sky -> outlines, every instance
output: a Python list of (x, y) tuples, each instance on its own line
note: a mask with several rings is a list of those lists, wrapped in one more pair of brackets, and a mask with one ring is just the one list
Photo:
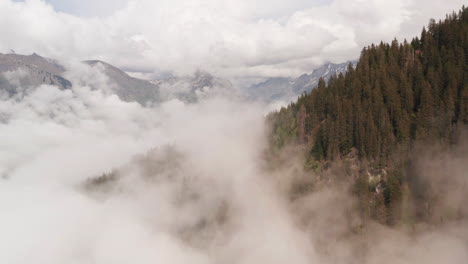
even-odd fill
[(222, 77), (238, 78), (249, 77), (297, 76), (327, 62), (339, 63), (356, 59), (363, 47), (372, 43), (413, 37), (418, 34), (431, 17), (438, 19), (444, 18), (446, 13), (457, 10), (464, 4), (464, 0), (430, 1), (416, 0), (261, 0), (256, 1), (242, 0), (97, 0), (48, 0), (28, 0), (24, 1), (0, 0), (0, 33), (2, 37), (0, 52), (14, 52), (24, 54), (37, 53), (51, 58), (80, 60), (89, 59), (101, 59), (130, 72), (141, 72), (148, 76), (160, 72), (169, 72), (182, 75), (192, 73), (197, 70), (205, 70)]

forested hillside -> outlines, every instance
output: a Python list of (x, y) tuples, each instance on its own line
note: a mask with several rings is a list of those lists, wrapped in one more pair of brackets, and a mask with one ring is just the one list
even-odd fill
[[(400, 204), (405, 188), (411, 181), (408, 171), (409, 164), (416, 152), (416, 146), (434, 144), (450, 147), (460, 140), (460, 133), (468, 123), (468, 10), (464, 6), (458, 13), (454, 12), (441, 21), (431, 20), (427, 28), (423, 28), (421, 36), (415, 38), (409, 43), (405, 40), (400, 43), (395, 39), (390, 44), (382, 43), (365, 47), (355, 68), (350, 65), (346, 74), (332, 77), (327, 85), (323, 79), (311, 93), (304, 94), (294, 103), (268, 116), (268, 121), (271, 126), (270, 142), (273, 152), (277, 152), (287, 145), (296, 145), (305, 150), (306, 160), (305, 168), (321, 172), (335, 162), (344, 160), (355, 155), (362, 165), (364, 160), (372, 170), (380, 170), (378, 179), (373, 181), (372, 177), (362, 172), (355, 175), (355, 184), (360, 196), (366, 196), (362, 203), (371, 207), (369, 214), (390, 225), (398, 220), (386, 211), (379, 214), (378, 204), (386, 205), (383, 210), (393, 210), (396, 204)], [(411, 183), (407, 192), (411, 192)]]

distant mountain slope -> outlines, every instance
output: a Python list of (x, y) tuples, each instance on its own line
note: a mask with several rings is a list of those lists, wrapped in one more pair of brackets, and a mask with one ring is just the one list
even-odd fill
[(41, 84), (48, 84), (57, 86), (62, 89), (65, 89), (71, 87), (71, 83), (60, 75), (65, 71), (65, 68), (54, 61), (40, 56), (36, 54), (28, 55), (6, 54), (0, 54), (0, 74), (0, 86), (0, 90), (6, 91), (10, 95), (16, 94), (18, 92), (17, 88), (25, 88), (37, 86)]
[[(64, 67), (54, 60), (42, 57), (35, 53), (31, 55), (5, 54), (0, 54), (0, 91), (6, 92), (7, 96), (11, 96), (29, 89), (37, 87), (43, 84), (55, 85), (61, 89), (67, 89), (72, 87), (72, 82), (63, 77), (66, 70)], [(94, 60), (90, 60), (83, 63), (93, 66), (100, 65), (105, 74), (109, 77), (109, 84), (112, 90), (121, 100), (131, 102), (135, 101), (141, 104), (152, 103), (160, 101), (158, 86), (150, 82), (132, 77), (121, 70), (105, 62)], [(93, 87), (96, 89), (101, 89), (101, 87)]]
[(233, 96), (237, 95), (232, 83), (228, 80), (216, 77), (207, 72), (197, 71), (193, 76), (179, 77), (172, 77), (150, 81), (154, 84), (160, 86), (161, 96), (164, 100), (168, 100), (176, 98), (186, 102), (195, 102), (200, 98), (213, 96), (226, 95)]
[[(327, 79), (331, 76), (346, 71), (348, 63), (338, 64), (328, 64), (321, 67), (308, 74), (304, 74), (296, 78), (270, 78), (247, 89), (242, 91), (236, 89), (229, 80), (217, 77), (207, 72), (197, 71), (193, 76), (175, 77), (176, 76), (150, 81), (144, 80), (133, 77), (116, 67), (103, 61), (95, 60), (88, 60), (82, 62), (103, 72), (108, 76), (108, 84), (112, 92), (116, 94), (121, 100), (129, 102), (137, 102), (143, 105), (150, 103), (156, 103), (167, 100), (178, 99), (187, 102), (195, 102), (201, 98), (220, 96), (241, 97), (268, 102), (278, 100), (292, 100), (305, 91), (309, 91), (316, 86), (320, 77)], [(63, 77), (66, 69), (56, 61), (35, 54), (30, 55), (0, 54), (0, 90), (5, 91), (11, 96), (23, 90), (43, 84), (55, 85), (61, 89), (71, 88), (72, 83)], [(92, 87), (96, 89), (102, 89), (102, 87)]]
[(111, 87), (116, 94), (121, 100), (130, 102), (135, 101), (141, 104), (160, 102), (160, 96), (159, 87), (157, 84), (144, 80), (132, 77), (123, 71), (112, 65), (102, 61), (96, 60), (88, 60), (83, 63), (85, 63), (91, 66), (96, 66), (98, 65), (103, 67), (104, 73), (108, 76), (111, 83)]
[[(116, 67), (108, 63), (97, 60), (88, 60), (83, 62), (99, 71), (103, 71), (108, 78), (108, 85), (111, 91), (117, 95), (121, 100), (129, 102), (137, 102), (143, 105), (150, 103), (157, 103), (164, 100), (177, 99), (187, 102), (195, 102), (200, 98), (221, 95), (231, 95), (235, 94), (233, 86), (230, 81), (216, 77), (208, 73), (199, 71), (192, 76), (180, 77), (173, 77), (150, 81), (140, 79), (133, 77)], [(0, 54), (0, 91), (6, 92), (8, 97), (28, 89), (37, 87), (42, 84), (47, 84), (54, 85), (62, 89), (70, 88), (73, 84), (64, 77), (66, 69), (56, 61), (42, 57), (34, 53), (33, 55)], [(94, 87), (91, 85), (94, 89), (102, 89), (102, 87)]]
[(283, 100), (293, 99), (304, 92), (310, 92), (315, 87), (316, 87), (320, 78), (327, 80), (332, 76), (341, 73), (345, 73), (350, 63), (355, 66), (357, 62), (347, 62), (339, 64), (326, 64), (316, 69), (309, 74), (303, 74), (297, 78), (290, 78), (278, 77), (270, 78), (260, 83), (253, 85), (248, 89), (252, 99), (268, 101)]

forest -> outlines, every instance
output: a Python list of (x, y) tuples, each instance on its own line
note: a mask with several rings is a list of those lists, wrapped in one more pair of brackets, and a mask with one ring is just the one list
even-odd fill
[[(428, 188), (421, 188), (425, 175), (418, 175), (414, 169), (417, 158), (425, 153), (445, 151), (466, 143), (468, 119), (468, 9), (463, 6), (460, 11), (448, 14), (444, 20), (430, 20), (428, 26), (423, 28), (420, 36), (400, 42), (395, 39), (390, 43), (373, 44), (363, 49), (356, 67), (349, 65), (347, 73), (332, 77), (328, 80), (321, 79), (315, 89), (300, 96), (297, 101), (267, 116), (267, 121), (270, 126), (269, 142), (271, 151), (276, 156), (290, 146), (300, 149), (304, 159), (304, 168), (312, 175), (319, 174), (323, 179), (333, 167), (340, 167), (352, 185), (351, 192), (359, 198), (361, 211), (364, 216), (392, 226), (405, 221), (425, 221), (433, 218), (431, 206), (433, 196)], [(410, 198), (413, 202), (411, 213), (405, 211)], [(455, 217), (460, 217), (461, 212), (454, 212)]]

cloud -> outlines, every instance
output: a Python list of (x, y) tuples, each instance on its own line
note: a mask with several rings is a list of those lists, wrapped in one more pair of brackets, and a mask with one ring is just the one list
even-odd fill
[[(363, 221), (355, 210), (356, 203), (343, 186), (324, 188), (291, 199), (291, 189), (301, 180), (311, 181), (314, 175), (302, 171), (303, 166), (296, 155), (287, 155), (287, 162), (275, 164), (277, 170), (269, 170), (264, 159), (266, 144), (263, 106), (222, 97), (201, 100), (196, 104), (186, 104), (177, 100), (167, 101), (158, 106), (144, 108), (135, 103), (126, 103), (106, 91), (107, 80), (97, 69), (81, 64), (68, 63), (67, 78), (74, 83), (73, 89), (61, 90), (54, 86), (42, 85), (0, 101), (0, 220), (0, 263), (155, 263), (238, 263), (242, 264), (265, 263), (438, 263), (442, 262), (467, 263), (467, 246), (466, 219), (448, 216), (444, 221), (428, 228), (418, 226), (410, 231), (371, 224), (365, 232), (359, 231)], [(417, 164), (423, 178), (426, 174), (441, 184), (432, 186), (439, 212), (462, 210), (465, 215), (466, 188), (450, 188), (451, 184), (462, 185), (466, 170), (466, 147), (448, 155), (430, 155)], [(110, 188), (82, 188), (89, 179), (116, 170), (119, 177), (109, 183)]]
[[(78, 186), (85, 182), (87, 178), (108, 172), (129, 162), (130, 158), (154, 147), (175, 144), (191, 158), (191, 173), (198, 173), (227, 180), (246, 181), (253, 174), (255, 165), (245, 161), (255, 159), (258, 150), (247, 146), (260, 145), (263, 134), (261, 109), (254, 105), (242, 105), (225, 99), (212, 99), (198, 105), (187, 105), (174, 99), (155, 108), (144, 108), (135, 103), (124, 103), (114, 95), (104, 93), (100, 90), (91, 90), (85, 80), (106, 85), (105, 79), (90, 71), (90, 67), (80, 65), (72, 66), (68, 76), (75, 84), (72, 90), (61, 90), (54, 86), (44, 85), (26, 91), (22, 98), (12, 97), (1, 101), (0, 112), (4, 117), (0, 124), (1, 138), (0, 165), (1, 214), (0, 227), (2, 234), (0, 245), (4, 250), (0, 254), (0, 262), (15, 263), (28, 263), (32, 261), (43, 263), (109, 263), (127, 263), (135, 261), (142, 263), (167, 262), (176, 263), (210, 263), (209, 256), (188, 246), (173, 235), (169, 225), (175, 221), (191, 221), (189, 217), (182, 219), (172, 217), (176, 210), (171, 203), (172, 195), (176, 193), (169, 183), (156, 186), (132, 180), (121, 195), (103, 202), (97, 201), (79, 190)], [(191, 206), (184, 213), (195, 212)], [(253, 129), (240, 131), (246, 125)], [(218, 164), (217, 169), (212, 166), (213, 161)], [(232, 177), (238, 173), (240, 178)]]
[[(464, 1), (452, 0), (443, 2), (414, 0), (410, 1), (358, 0), (308, 1), (299, 0), (291, 1), (256, 1), (254, 6), (250, 1), (225, 0), (221, 1), (207, 0), (193, 2), (188, 0), (172, 1), (165, 0), (155, 1), (148, 0), (120, 2), (108, 8), (116, 12), (103, 16), (83, 17), (55, 11), (51, 5), (38, 0), (30, 0), (23, 2), (13, 2), (9, 0), (0, 0), (0, 33), (3, 37), (0, 50), (6, 52), (12, 49), (19, 53), (37, 52), (43, 55), (58, 58), (91, 59), (101, 59), (133, 72), (169, 71), (181, 74), (191, 73), (197, 69), (203, 69), (225, 77), (295, 76), (327, 61), (340, 62), (357, 58), (362, 47), (373, 42), (390, 41), (395, 37), (411, 37), (418, 34), (430, 17), (443, 18), (447, 12), (459, 9)], [(69, 12), (81, 13), (80, 9), (99, 9), (99, 5), (87, 1), (80, 4), (73, 2), (66, 7)]]
[(111, 15), (116, 11), (124, 7), (128, 2), (128, 0), (100, 0), (96, 1), (92, 0), (47, 0), (45, 1), (53, 5), (54, 9), (60, 12), (64, 12), (75, 15), (79, 16), (90, 17), (107, 16)]

